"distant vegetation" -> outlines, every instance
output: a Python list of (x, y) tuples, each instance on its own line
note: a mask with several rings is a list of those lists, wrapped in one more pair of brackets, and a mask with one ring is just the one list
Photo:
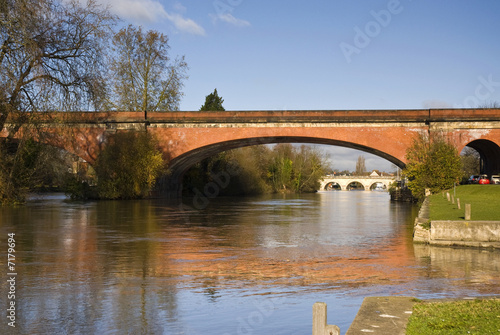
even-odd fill
[[(325, 174), (328, 165), (324, 154), (311, 147), (303, 145), (299, 147), (288, 144), (277, 144), (272, 148), (263, 145), (241, 148), (221, 153), (215, 157), (203, 160), (188, 171), (184, 177), (183, 184), (185, 195), (193, 195), (204, 190), (209, 184), (215, 182), (224, 187), (219, 187), (218, 195), (230, 195), (276, 193), (293, 193), (314, 192), (319, 189), (320, 180)], [(222, 184), (220, 179), (225, 179)]]

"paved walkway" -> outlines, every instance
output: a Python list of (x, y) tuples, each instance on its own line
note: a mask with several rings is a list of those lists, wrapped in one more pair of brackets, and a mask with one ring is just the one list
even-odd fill
[(368, 334), (391, 335), (404, 335), (407, 323), (413, 307), (415, 303), (414, 298), (410, 297), (403, 297), (396, 296), (392, 297), (369, 297), (365, 298), (353, 322), (346, 333), (346, 335), (364, 335)]

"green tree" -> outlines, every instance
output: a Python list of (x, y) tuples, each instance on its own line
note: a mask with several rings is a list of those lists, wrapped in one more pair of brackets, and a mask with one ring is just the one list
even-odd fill
[(302, 145), (295, 155), (294, 176), (294, 191), (299, 193), (304, 192), (313, 192), (318, 190), (320, 186), (320, 179), (326, 174), (327, 164), (324, 156), (313, 148), (305, 145)]
[(407, 150), (406, 157), (407, 163), (405, 169), (403, 169), (403, 174), (408, 180), (408, 186), (415, 198), (422, 199), (425, 195), (425, 190), (428, 189), (433, 193), (452, 188), (455, 183), (458, 183), (462, 175), (462, 166), (460, 157), (456, 148), (450, 143), (446, 141), (445, 137), (441, 134), (435, 133), (429, 137), (425, 134), (420, 134), (414, 141), (412, 146)]
[(225, 111), (225, 110), (222, 104), (224, 101), (218, 94), (217, 89), (214, 89), (214, 92), (206, 96), (205, 103), (201, 106), (200, 111)]
[(284, 144), (278, 144), (274, 147), (268, 169), (269, 173), (268, 172), (269, 179), (273, 188), (277, 192), (289, 192), (293, 190), (292, 182), (293, 160), (293, 148), (291, 144), (286, 143)]
[(183, 82), (186, 78), (187, 65), (183, 57), (172, 60), (168, 55), (169, 48), (167, 36), (154, 30), (143, 32), (142, 28), (130, 25), (116, 33), (112, 41), (112, 51), (110, 55), (110, 83), (111, 91), (109, 101), (111, 108), (118, 110), (135, 111), (177, 111), (182, 93)]
[(324, 175), (326, 170), (327, 164), (325, 156), (308, 146), (302, 145), (299, 149), (288, 143), (276, 145), (271, 153), (271, 157), (268, 164), (268, 179), (274, 191), (288, 193), (293, 192), (297, 193), (306, 192), (313, 192), (319, 189), (319, 181)]
[(160, 176), (164, 170), (164, 162), (156, 139), (148, 133), (144, 132), (139, 133), (129, 132), (117, 133), (109, 139), (109, 143), (104, 148), (99, 155), (95, 168), (97, 176), (98, 185), (98, 194), (100, 198), (113, 199), (125, 199), (140, 198), (148, 196)]

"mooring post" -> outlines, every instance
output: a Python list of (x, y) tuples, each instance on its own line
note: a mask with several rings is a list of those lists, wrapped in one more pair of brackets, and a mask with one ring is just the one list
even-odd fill
[(471, 220), (471, 204), (465, 204), (465, 220)]
[(334, 325), (327, 325), (327, 307), (326, 303), (320, 302), (316, 302), (313, 306), (313, 318), (312, 331), (312, 335), (340, 335), (340, 330), (338, 326)]

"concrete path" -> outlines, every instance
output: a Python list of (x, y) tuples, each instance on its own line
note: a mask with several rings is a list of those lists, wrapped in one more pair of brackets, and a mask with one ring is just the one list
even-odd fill
[(390, 335), (404, 335), (407, 323), (412, 311), (413, 306), (415, 302), (413, 297), (402, 297), (396, 296), (394, 297), (369, 297), (365, 298), (353, 322), (346, 333), (346, 335), (365, 335), (369, 334)]

